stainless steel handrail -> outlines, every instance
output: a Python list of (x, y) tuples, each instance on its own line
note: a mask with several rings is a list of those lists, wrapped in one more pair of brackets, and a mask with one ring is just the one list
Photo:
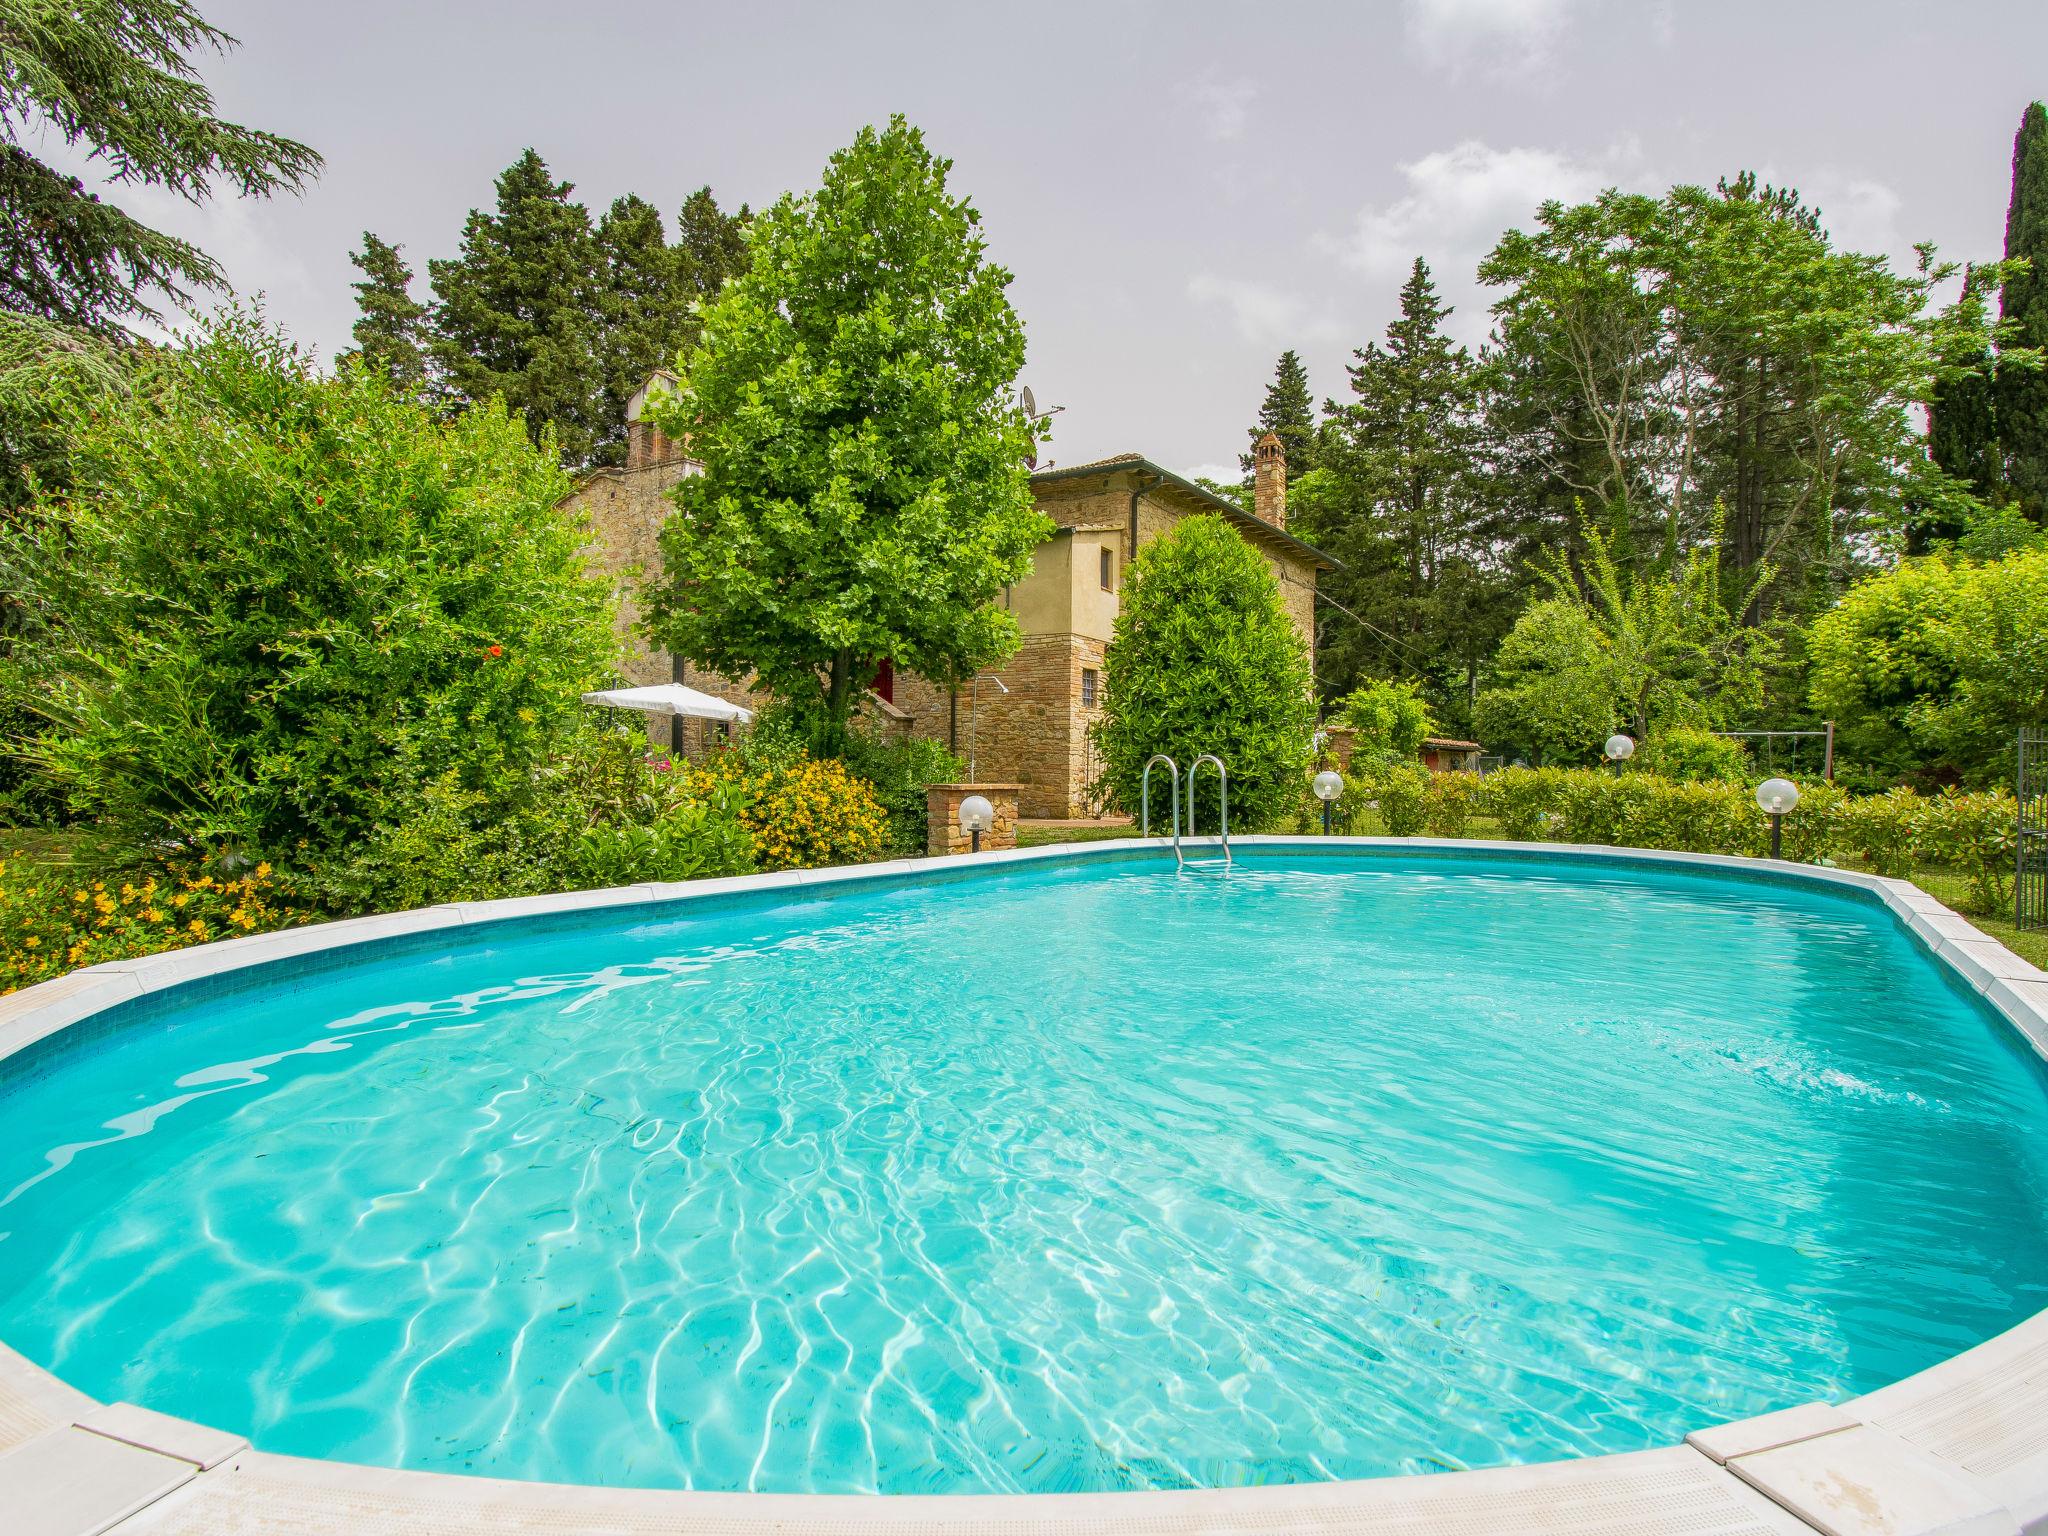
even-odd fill
[(1145, 763), (1141, 778), (1141, 835), (1149, 839), (1149, 777), (1154, 767), (1162, 762), (1167, 766), (1172, 795), (1172, 839), (1177, 861), (1180, 857), (1181, 817), (1180, 812), (1181, 803), (1179, 771), (1175, 760), (1166, 753), (1156, 753)]
[(1204, 762), (1214, 764), (1219, 782), (1222, 863), (1227, 867), (1233, 863), (1229, 846), (1228, 821), (1228, 773), (1224, 762), (1214, 754), (1204, 753), (1192, 761), (1187, 772), (1188, 836), (1194, 836), (1195, 779), (1197, 770)]

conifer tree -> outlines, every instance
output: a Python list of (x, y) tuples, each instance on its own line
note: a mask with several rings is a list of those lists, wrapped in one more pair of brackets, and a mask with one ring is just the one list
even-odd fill
[(413, 396), (423, 389), (427, 378), (425, 337), (429, 309), (411, 295), (412, 270), (403, 259), (400, 248), (366, 230), (363, 249), (349, 257), (365, 279), (354, 284), (360, 314), (351, 331), (357, 347), (343, 357), (355, 357), (388, 379), (399, 392)]
[(724, 213), (708, 185), (692, 193), (681, 206), (678, 243), (694, 294), (707, 300), (715, 296), (726, 280), (745, 270), (748, 261), (745, 232), (753, 216), (744, 203), (734, 215)]
[(596, 358), (601, 382), (601, 412), (593, 458), (599, 462), (618, 462), (622, 456), (625, 404), (655, 369), (673, 366), (679, 353), (694, 336), (697, 324), (689, 308), (698, 294), (686, 249), (668, 244), (660, 212), (645, 200), (630, 194), (617, 199), (599, 221), (595, 238), (602, 262), (601, 313), (603, 328)]
[(458, 258), (429, 262), (435, 298), (431, 352), (443, 386), (457, 402), (479, 402), (499, 395), (519, 414), (535, 442), (552, 426), (563, 463), (572, 466), (591, 462), (606, 437), (601, 373), (596, 356), (602, 333), (602, 262), (585, 208), (571, 199), (572, 184), (555, 180), (541, 157), (530, 148), (498, 179), (495, 212), (470, 211)]
[[(1314, 403), (1305, 367), (1297, 353), (1290, 348), (1279, 357), (1256, 423), (1247, 434), (1254, 446), (1268, 432), (1274, 433), (1283, 444), (1289, 480), (1299, 479), (1317, 466), (1317, 426)], [(1253, 456), (1249, 452), (1239, 457), (1247, 484), (1253, 477)]]
[[(2016, 138), (2004, 253), (2007, 259), (2026, 258), (2029, 270), (2008, 272), (2001, 295), (2001, 317), (2008, 329), (2003, 345), (2031, 348), (2048, 348), (2048, 109), (2036, 101), (2025, 110)], [(2005, 482), (2019, 509), (2037, 522), (2048, 518), (2048, 371), (2001, 362), (1996, 378), (1995, 406)]]

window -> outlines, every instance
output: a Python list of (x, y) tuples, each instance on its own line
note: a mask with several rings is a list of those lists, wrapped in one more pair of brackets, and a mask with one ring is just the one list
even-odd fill
[(1115, 559), (1113, 550), (1108, 547), (1102, 547), (1099, 554), (1100, 585), (1104, 591), (1114, 591)]
[(1081, 674), (1081, 702), (1083, 708), (1093, 708), (1097, 706), (1099, 673), (1096, 669), (1084, 668)]

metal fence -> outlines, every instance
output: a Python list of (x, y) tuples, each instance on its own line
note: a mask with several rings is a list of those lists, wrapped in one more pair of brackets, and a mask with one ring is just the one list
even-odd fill
[(1834, 778), (1835, 737), (1834, 722), (1829, 720), (1819, 730), (1775, 730), (1721, 731), (1712, 734), (1741, 741), (1750, 752), (1752, 761), (1764, 773), (1784, 772), (1803, 776), (1810, 772), (1831, 783)]
[(2018, 805), (2018, 818), (2015, 842), (2015, 926), (2024, 929), (2048, 928), (2048, 732), (2023, 730), (2018, 734), (2015, 787)]

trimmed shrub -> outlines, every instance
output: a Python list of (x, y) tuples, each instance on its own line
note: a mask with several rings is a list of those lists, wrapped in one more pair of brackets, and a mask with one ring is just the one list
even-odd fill
[(1457, 838), (1465, 836), (1480, 780), (1476, 774), (1457, 772), (1453, 773), (1430, 773), (1423, 797), (1422, 820), (1427, 836), (1443, 838)]
[(2001, 912), (2010, 901), (2017, 828), (2017, 799), (2004, 789), (1963, 794), (1952, 787), (1923, 802), (1917, 821), (1916, 848), (1925, 859), (1953, 866), (1968, 877), (1976, 909), (1985, 913)]
[[(1133, 560), (1104, 665), (1106, 689), (1103, 713), (1092, 729), (1104, 765), (1098, 787), (1128, 811), (1138, 807), (1143, 764), (1155, 752), (1170, 753), (1184, 766), (1204, 751), (1218, 755), (1228, 766), (1232, 817), (1245, 830), (1260, 831), (1293, 813), (1311, 753), (1313, 710), (1306, 646), (1283, 605), (1275, 577), (1264, 559), (1220, 519), (1205, 515), (1187, 517)], [(1199, 775), (1193, 824), (1212, 830), (1217, 824), (1215, 779)]]
[(1923, 801), (1912, 789), (1901, 786), (1880, 795), (1848, 797), (1839, 813), (1841, 846), (1861, 855), (1877, 874), (1902, 879), (1911, 873)]
[(1416, 836), (1423, 831), (1432, 774), (1415, 762), (1396, 761), (1387, 763), (1366, 778), (1367, 787), (1378, 809), (1385, 834), (1396, 837)]

